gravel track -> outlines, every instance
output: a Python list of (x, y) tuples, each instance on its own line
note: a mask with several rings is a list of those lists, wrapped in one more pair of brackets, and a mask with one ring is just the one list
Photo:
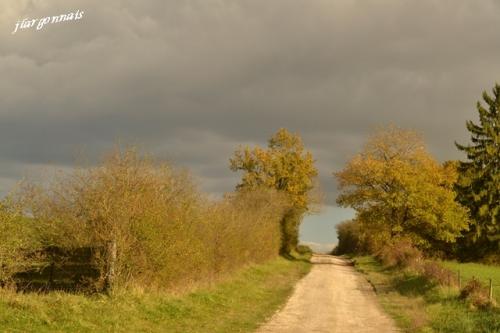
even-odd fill
[(303, 333), (316, 332), (349, 333), (380, 333), (399, 332), (393, 322), (382, 310), (376, 299), (376, 296), (371, 286), (361, 274), (355, 271), (348, 260), (338, 257), (327, 255), (314, 255), (310, 261), (314, 264), (309, 274), (298, 283), (293, 294), (283, 309), (278, 312), (256, 332), (261, 333)]

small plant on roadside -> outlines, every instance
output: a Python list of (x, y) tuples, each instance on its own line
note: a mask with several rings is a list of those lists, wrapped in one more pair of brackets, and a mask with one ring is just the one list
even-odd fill
[(422, 275), (429, 280), (437, 283), (444, 286), (447, 285), (456, 285), (457, 283), (456, 278), (455, 280), (453, 272), (445, 268), (440, 264), (435, 261), (429, 260), (424, 262), (421, 266)]
[(496, 305), (492, 300), (490, 301), (487, 288), (482, 285), (480, 281), (474, 278), (467, 283), (461, 290), (460, 293), (459, 298), (463, 300), (469, 301), (471, 306), (475, 308), (486, 309), (486, 308), (495, 307)]
[(305, 245), (298, 245), (297, 249), (297, 253), (301, 254), (302, 255), (312, 255), (313, 251), (312, 250), (309, 246)]
[(411, 241), (407, 239), (400, 239), (389, 243), (380, 249), (377, 254), (377, 257), (385, 266), (403, 268), (412, 268), (414, 269), (419, 267), (421, 262), (423, 259), (423, 255), (421, 251), (414, 247)]

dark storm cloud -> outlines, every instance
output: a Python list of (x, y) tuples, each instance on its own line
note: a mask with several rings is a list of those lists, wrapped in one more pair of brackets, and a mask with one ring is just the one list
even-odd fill
[[(237, 178), (227, 168), (229, 155), (240, 144), (262, 144), (277, 128), (284, 127), (300, 132), (317, 159), (321, 174), (321, 182), (331, 204), (335, 198), (335, 186), (330, 172), (338, 169), (360, 148), (368, 133), (377, 125), (390, 122), (422, 132), (432, 152), (442, 160), (460, 157), (453, 145), (454, 140), (466, 140), (464, 121), (475, 117), (474, 104), (483, 89), (489, 89), (500, 76), (498, 29), (500, 22), (500, 4), (494, 1), (321, 1), (268, 0), (236, 1), (140, 1), (112, 0), (98, 3), (80, 0), (36, 1), (11, 1), (0, 3), (0, 185), (4, 186), (22, 175), (25, 169), (42, 165), (70, 166), (79, 150), (84, 150), (93, 161), (118, 140), (136, 144), (160, 157), (188, 167), (200, 177), (204, 188), (215, 193), (230, 190)], [(78, 10), (86, 11), (82, 21), (48, 26), (40, 31), (21, 31), (11, 36), (16, 20), (26, 17), (36, 18)]]

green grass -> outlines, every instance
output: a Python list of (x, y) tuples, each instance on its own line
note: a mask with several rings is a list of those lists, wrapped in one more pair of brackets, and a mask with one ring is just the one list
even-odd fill
[(495, 266), (487, 265), (476, 263), (461, 263), (450, 261), (442, 262), (443, 266), (455, 272), (460, 271), (460, 274), (463, 281), (467, 281), (472, 279), (474, 277), (480, 280), (486, 287), (489, 283), (489, 279), (491, 279), (494, 286), (493, 290), (495, 299), (500, 303), (500, 266)]
[(420, 332), (430, 333), (434, 332), (445, 333), (500, 333), (500, 310), (476, 310), (471, 308), (464, 302), (458, 300), (458, 290), (439, 286), (430, 282), (422, 277), (410, 272), (394, 269), (385, 268), (369, 255), (364, 257), (355, 257), (357, 269), (364, 273), (377, 292), (378, 297), (382, 306), (395, 320), (400, 328), (405, 332)]
[(301, 260), (287, 260), (280, 258), (266, 264), (253, 266), (238, 273), (229, 280), (210, 288), (201, 289), (186, 295), (177, 297), (161, 293), (119, 292), (111, 298), (103, 295), (89, 296), (62, 293), (34, 294), (17, 294), (0, 290), (0, 332), (184, 332), (251, 332), (282, 305), (290, 294), (296, 282), (310, 270), (310, 264)]

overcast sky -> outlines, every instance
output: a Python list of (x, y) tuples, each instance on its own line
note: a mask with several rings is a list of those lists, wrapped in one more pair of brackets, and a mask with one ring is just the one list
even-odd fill
[[(246, 0), (140, 0), (1, 0), (0, 5), (0, 193), (4, 193), (24, 175), (48, 168), (70, 168), (81, 150), (93, 162), (117, 142), (137, 144), (144, 150), (192, 170), (204, 190), (216, 194), (231, 190), (239, 177), (228, 170), (228, 158), (239, 144), (263, 144), (280, 126), (299, 132), (317, 160), (321, 182), (329, 206), (335, 203), (336, 187), (330, 172), (340, 169), (349, 158), (358, 151), (371, 130), (378, 125), (391, 123), (421, 131), (433, 155), (442, 160), (462, 157), (453, 145), (454, 139), (465, 143), (468, 137), (464, 124), (467, 119), (476, 119), (475, 104), (483, 90), (490, 90), (495, 82), (500, 80), (500, 1), (488, 0), (383, 1), (379, 0)], [(78, 21), (48, 25), (41, 30), (27, 29), (11, 34), (18, 19), (58, 15), (84, 10), (84, 17)], [(327, 242), (321, 238), (322, 230), (330, 230), (336, 215), (330, 210), (306, 233), (305, 240)]]

